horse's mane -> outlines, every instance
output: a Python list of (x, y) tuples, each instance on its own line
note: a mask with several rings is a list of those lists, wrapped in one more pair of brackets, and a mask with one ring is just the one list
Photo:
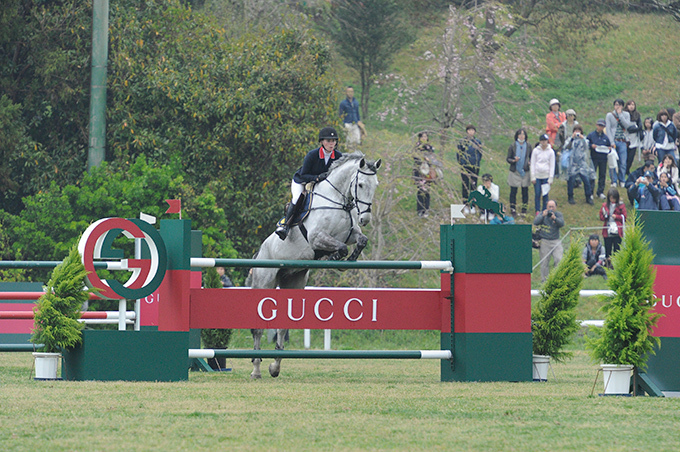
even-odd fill
[(364, 154), (359, 151), (356, 151), (352, 153), (347, 153), (343, 154), (341, 158), (333, 162), (329, 168), (329, 173), (335, 169), (349, 162), (359, 161), (364, 158)]

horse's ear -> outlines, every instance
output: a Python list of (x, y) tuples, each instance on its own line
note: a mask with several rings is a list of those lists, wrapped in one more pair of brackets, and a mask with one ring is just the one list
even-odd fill
[(381, 159), (378, 159), (375, 163), (374, 165), (376, 169), (380, 168), (381, 164)]
[(360, 162), (360, 163), (359, 167), (361, 168), (365, 168), (364, 167), (366, 163), (364, 158), (362, 158)]

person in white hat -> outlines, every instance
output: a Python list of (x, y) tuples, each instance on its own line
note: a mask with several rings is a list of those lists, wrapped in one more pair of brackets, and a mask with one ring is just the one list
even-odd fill
[(546, 133), (549, 138), (549, 143), (554, 149), (555, 140), (558, 130), (559, 126), (566, 120), (566, 114), (560, 111), (561, 105), (558, 99), (554, 98), (549, 102), (549, 107), (550, 111), (546, 116)]
[(553, 147), (556, 153), (562, 150), (567, 139), (572, 136), (574, 127), (576, 125), (580, 123), (576, 120), (577, 116), (575, 110), (571, 109), (565, 110), (566, 120), (561, 123), (558, 127), (558, 130)]

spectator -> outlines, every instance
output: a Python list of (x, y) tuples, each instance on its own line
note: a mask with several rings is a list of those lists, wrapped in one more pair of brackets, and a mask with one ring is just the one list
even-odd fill
[(605, 247), (605, 253), (607, 261), (610, 262), (611, 255), (617, 251), (620, 247), (624, 231), (625, 220), (627, 215), (627, 211), (624, 203), (620, 200), (620, 196), (617, 188), (611, 187), (607, 194), (607, 199), (602, 205), (600, 212), (600, 218), (604, 223), (602, 231), (602, 235), (604, 239)]
[(437, 169), (439, 163), (434, 156), (434, 149), (428, 142), (428, 136), (427, 132), (419, 132), (415, 150), (413, 175), (417, 188), (417, 213), (419, 217), (427, 217), (430, 206), (430, 197), (429, 186), (435, 182), (438, 178)]
[(587, 153), (588, 147), (587, 142), (583, 134), (583, 128), (578, 124), (573, 127), (572, 135), (566, 140), (565, 147), (565, 152), (569, 150), (569, 157), (566, 172), (568, 179), (567, 185), (568, 191), (568, 203), (575, 204), (573, 191), (577, 178), (583, 182), (585, 198), (587, 204), (593, 205), (593, 200), (592, 189), (590, 181), (594, 179), (595, 173)]
[(640, 177), (644, 176), (645, 172), (649, 171), (654, 172), (655, 170), (655, 165), (652, 159), (645, 161), (644, 165), (635, 170), (636, 171), (631, 172), (627, 179), (625, 186), (630, 204), (635, 207), (635, 201), (637, 197), (638, 190), (637, 189), (637, 182)]
[(507, 181), (510, 188), (510, 203), (511, 213), (514, 217), (517, 213), (516, 201), (518, 188), (521, 188), (522, 203), (521, 208), (521, 214), (525, 216), (528, 203), (528, 188), (531, 182), (530, 173), (530, 166), (532, 149), (527, 142), (527, 132), (523, 129), (519, 129), (515, 132), (514, 139), (514, 143), (509, 146), (506, 160), (510, 165)]
[(475, 125), (466, 125), (466, 137), (461, 140), (458, 144), (458, 151), (457, 158), (458, 162), (461, 166), (462, 192), (463, 201), (465, 205), (463, 212), (466, 214), (471, 213), (476, 213), (474, 206), (471, 209), (468, 204), (469, 194), (476, 189), (482, 156), (481, 149), (482, 144), (480, 140), (475, 137), (476, 131)]
[(588, 244), (585, 245), (582, 255), (583, 261), (587, 268), (585, 274), (585, 278), (594, 275), (601, 275), (606, 281), (607, 277), (604, 267), (606, 263), (605, 250), (599, 240), (599, 236), (596, 234), (592, 234), (589, 238)]
[(587, 140), (590, 145), (591, 158), (596, 170), (598, 174), (597, 196), (605, 200), (604, 189), (606, 177), (607, 161), (607, 155), (612, 147), (612, 145), (604, 130), (606, 124), (604, 119), (598, 119), (596, 123), (596, 130), (592, 132), (587, 136)]
[[(495, 202), (499, 202), (499, 186), (493, 183), (493, 176), (487, 172), (486, 174), (482, 175), (482, 185), (477, 186), (477, 191), (478, 191)], [(492, 211), (482, 210), (480, 219), (484, 221), (489, 221), (493, 219), (494, 215)]]
[(628, 143), (626, 169), (625, 176), (629, 175), (631, 166), (637, 153), (639, 161), (640, 157), (640, 150), (642, 126), (640, 114), (636, 109), (636, 104), (633, 100), (629, 100), (625, 105), (625, 109), (630, 115), (631, 126), (626, 130), (626, 136)]
[(223, 288), (230, 287), (234, 287), (234, 285), (230, 279), (226, 274), (225, 269), (224, 267), (216, 267), (216, 270), (220, 278), (221, 283)]
[[(558, 163), (565, 162), (569, 158), (565, 156), (564, 146), (566, 142), (572, 135), (574, 126), (578, 124), (576, 120), (576, 114), (573, 109), (569, 109), (565, 112), (566, 116), (566, 120), (559, 125), (553, 148), (556, 154), (556, 159), (559, 160)], [(561, 165), (560, 173), (566, 181), (567, 180), (566, 169), (566, 165)]]
[(680, 211), (680, 200), (678, 197), (678, 192), (670, 180), (669, 173), (663, 172), (659, 176), (659, 188), (660, 192), (659, 201), (659, 206), (660, 210), (669, 210)]
[(653, 127), (653, 132), (652, 132), (655, 143), (655, 148), (659, 163), (663, 162), (663, 159), (666, 154), (670, 154), (675, 159), (674, 153), (675, 149), (675, 142), (678, 137), (677, 129), (676, 128), (671, 121), (667, 110), (663, 109), (657, 115), (657, 120)]
[[(549, 143), (555, 153), (555, 165), (559, 164), (559, 157), (555, 147), (555, 139), (556, 139), (559, 126), (566, 120), (566, 114), (560, 111), (561, 105), (558, 99), (552, 99), (549, 104), (549, 111), (546, 116), (546, 133), (549, 138)], [(557, 165), (553, 173), (554, 175), (559, 176), (559, 168)]]
[(553, 259), (553, 266), (556, 267), (562, 259), (563, 253), (563, 249), (559, 235), (559, 229), (565, 225), (562, 213), (557, 211), (556, 202), (550, 199), (547, 203), (547, 208), (541, 212), (538, 212), (534, 220), (533, 224), (537, 226), (538, 231), (541, 241), (539, 251), (541, 278), (544, 283), (550, 271), (549, 264), (551, 255)]
[(627, 152), (627, 130), (631, 125), (630, 116), (628, 112), (624, 110), (624, 102), (621, 98), (614, 101), (614, 110), (608, 113), (605, 118), (606, 126), (606, 133), (611, 144), (615, 147), (618, 158), (618, 171), (613, 172), (612, 180), (612, 184), (617, 184), (624, 188), (626, 176)]
[(636, 208), (642, 210), (659, 210), (659, 200), (661, 192), (656, 185), (654, 178), (654, 173), (651, 171), (646, 171), (643, 177), (639, 178), (636, 182), (638, 187), (638, 193), (636, 199), (637, 203)]
[(670, 185), (673, 185), (677, 191), (678, 190), (679, 172), (674, 158), (670, 154), (666, 154), (662, 162), (658, 166), (656, 170), (656, 175), (659, 180), (662, 173), (668, 173), (670, 181)]
[(347, 134), (347, 147), (355, 151), (361, 143), (361, 138), (366, 135), (365, 127), (360, 118), (359, 105), (358, 101), (354, 96), (354, 89), (349, 85), (346, 89), (346, 97), (340, 104), (339, 109), (339, 113), (343, 121)]
[(655, 156), (656, 156), (655, 145), (656, 144), (653, 137), (653, 129), (654, 119), (650, 117), (644, 118), (643, 127), (643, 134), (641, 142), (641, 146), (642, 150), (641, 155), (643, 161), (654, 160)]
[(544, 134), (539, 138), (539, 143), (534, 149), (531, 154), (531, 161), (530, 165), (531, 181), (534, 185), (535, 193), (535, 209), (537, 216), (541, 210), (541, 199), (543, 211), (547, 208), (548, 196), (549, 191), (554, 179), (555, 161), (555, 154), (549, 143), (549, 139), (548, 135)]
[(549, 142), (551, 146), (555, 145), (555, 141), (558, 131), (560, 125), (567, 119), (565, 113), (560, 111), (561, 105), (558, 99), (552, 99), (549, 104), (549, 111), (546, 116), (546, 133), (549, 138)]
[(574, 126), (578, 124), (577, 117), (575, 110), (571, 109), (567, 109), (565, 113), (566, 119), (559, 125), (553, 148), (556, 150), (561, 150), (563, 147), (567, 139), (572, 135)]
[[(677, 130), (680, 130), (680, 111), (678, 111), (673, 114), (671, 118), (673, 123)], [(680, 106), (680, 102), (679, 101), (678, 106)]]

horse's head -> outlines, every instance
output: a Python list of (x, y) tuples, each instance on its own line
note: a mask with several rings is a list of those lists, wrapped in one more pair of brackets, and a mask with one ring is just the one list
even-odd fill
[(359, 163), (355, 179), (352, 184), (351, 188), (357, 208), (359, 219), (358, 219), (360, 226), (364, 226), (370, 223), (372, 217), (371, 208), (373, 198), (378, 185), (377, 172), (381, 164), (381, 158), (374, 162), (368, 161), (362, 157)]

